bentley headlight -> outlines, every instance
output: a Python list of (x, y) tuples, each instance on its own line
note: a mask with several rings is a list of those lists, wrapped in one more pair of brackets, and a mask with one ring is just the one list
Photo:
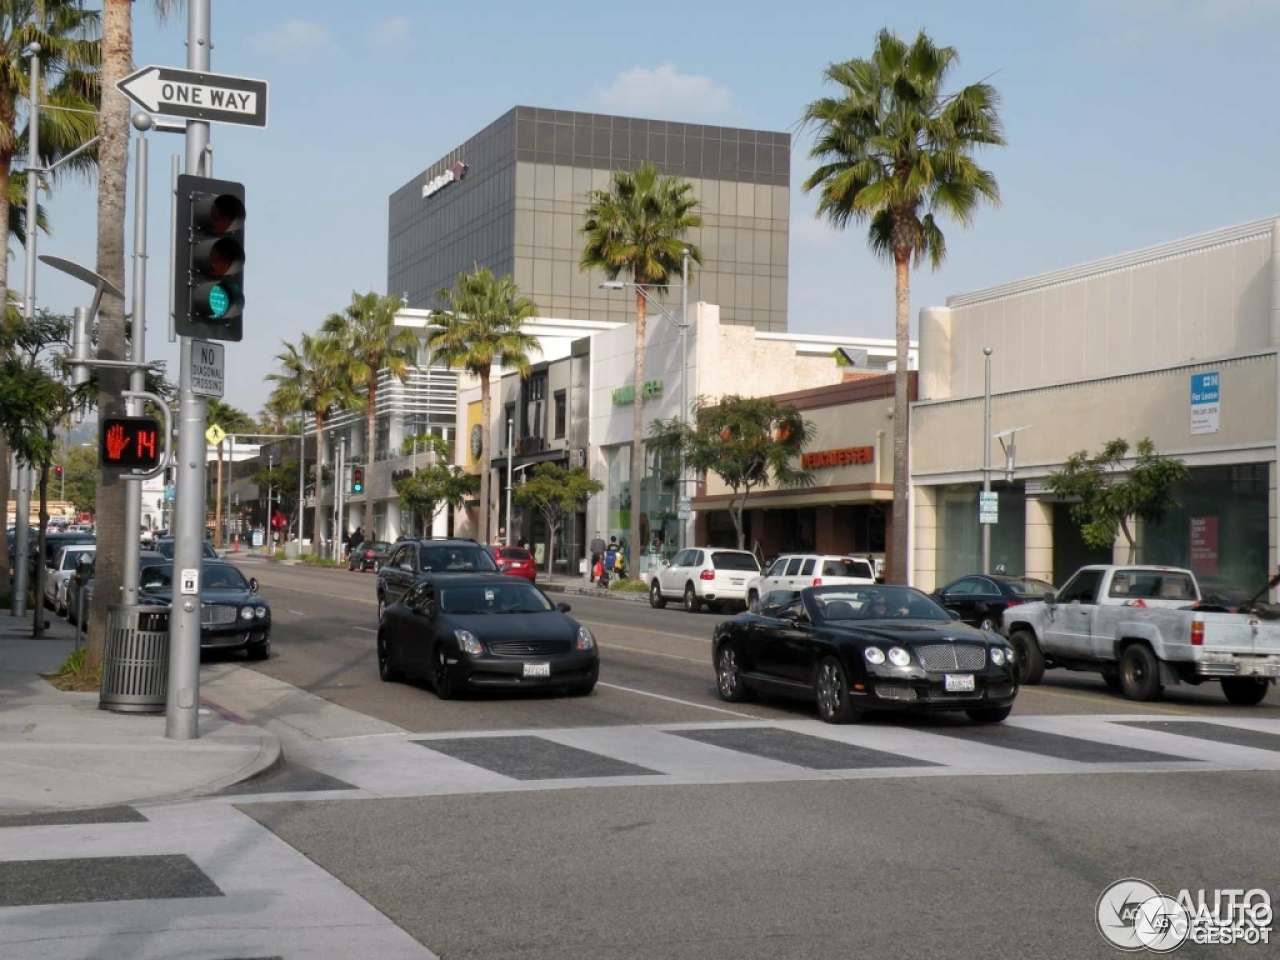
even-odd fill
[(879, 665), (884, 663), (886, 659), (884, 651), (875, 646), (871, 646), (864, 649), (864, 659), (869, 663), (873, 665)]
[(579, 626), (577, 635), (576, 646), (576, 650), (590, 650), (595, 648), (595, 641), (593, 636), (589, 630), (584, 626)]
[(247, 606), (240, 609), (239, 615), (241, 619), (250, 620), (254, 619), (254, 608), (250, 606)]
[(992, 663), (997, 666), (1003, 665), (1006, 661), (1006, 654), (1004, 649), (1000, 647), (992, 647), (990, 651), (990, 658)]
[(909, 653), (905, 648), (899, 647), (891, 647), (888, 652), (888, 658), (891, 664), (895, 666), (902, 667), (908, 666), (912, 660)]
[(268, 609), (264, 606), (259, 606), (255, 608), (255, 617), (259, 619), (265, 618), (268, 614)]
[(454, 631), (456, 640), (461, 651), (468, 654), (477, 655), (484, 653), (484, 647), (475, 635), (469, 631), (464, 629), (458, 629)]

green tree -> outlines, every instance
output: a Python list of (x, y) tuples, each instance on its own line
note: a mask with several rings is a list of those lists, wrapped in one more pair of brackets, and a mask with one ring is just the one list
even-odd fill
[[(220, 426), (228, 435), (241, 434), (250, 434), (258, 432), (257, 423), (250, 414), (231, 405), (218, 398), (209, 398), (206, 407), (206, 424)], [(223, 499), (224, 449), (228, 441), (224, 440), (217, 445), (217, 470), (213, 494), (215, 521), (214, 534), (216, 546), (222, 547), (224, 543), (223, 530)], [(230, 476), (226, 480), (230, 484)]]
[[(320, 492), (324, 485), (323, 442), (325, 420), (332, 409), (355, 409), (359, 403), (350, 375), (350, 362), (338, 337), (323, 332), (318, 335), (302, 334), (299, 346), (286, 343), (284, 352), (276, 356), (282, 367), (282, 373), (267, 375), (276, 384), (268, 404), (282, 414), (311, 414), (315, 424), (317, 454), (313, 530), (313, 540), (318, 544), (322, 530)], [(299, 525), (299, 541), (303, 540), (301, 519)], [(300, 443), (300, 455), (305, 455), (305, 445)]]
[(792, 463), (812, 439), (814, 428), (793, 406), (779, 406), (770, 398), (747, 398), (733, 395), (714, 401), (701, 397), (695, 402), (692, 426), (679, 418), (654, 421), (648, 447), (660, 455), (683, 461), (699, 474), (715, 473), (733, 493), (728, 507), (736, 530), (739, 550), (746, 547), (742, 516), (751, 490), (773, 485), (784, 488), (807, 487), (814, 483), (813, 475)]
[(85, 511), (94, 512), (96, 507), (96, 476), (98, 465), (98, 453), (96, 447), (91, 445), (74, 445), (61, 448), (58, 454), (58, 461), (63, 467), (62, 485), (66, 499), (75, 505), (77, 511)]
[(439, 296), (449, 305), (445, 312), (436, 314), (436, 319), (445, 326), (428, 341), (433, 359), (452, 367), (466, 370), (479, 378), (481, 389), (482, 470), (480, 476), (479, 538), (486, 542), (490, 539), (491, 477), (492, 452), (490, 441), (491, 409), (491, 379), (494, 366), (515, 370), (524, 378), (531, 370), (530, 353), (541, 350), (537, 339), (524, 332), (523, 324), (537, 315), (535, 302), (521, 294), (509, 276), (496, 277), (486, 268), (477, 268), (472, 272), (459, 274), (452, 289), (439, 291)]
[(684, 250), (688, 250), (690, 259), (700, 265), (703, 261), (701, 250), (684, 239), (690, 230), (703, 226), (692, 184), (679, 178), (660, 175), (654, 163), (644, 163), (634, 171), (614, 171), (609, 189), (590, 191), (582, 231), (586, 239), (579, 265), (581, 270), (600, 268), (611, 281), (628, 274), (635, 286), (634, 406), (630, 466), (631, 523), (629, 540), (637, 551), (641, 549), (641, 510), (640, 495), (644, 463), (644, 408), (643, 394), (646, 335), (646, 292), (658, 296), (682, 268)]
[(996, 90), (988, 83), (975, 83), (948, 94), (944, 88), (959, 58), (953, 47), (938, 47), (921, 31), (910, 46), (888, 30), (880, 30), (871, 57), (828, 65), (823, 78), (841, 87), (839, 97), (823, 97), (807, 105), (801, 123), (816, 126), (816, 138), (809, 155), (822, 163), (802, 184), (805, 191), (818, 190), (817, 215), (842, 228), (852, 223), (869, 225), (868, 242), (874, 254), (894, 264), (896, 291), (896, 359), (894, 437), (894, 492), (889, 583), (907, 583), (908, 497), (908, 366), (910, 307), (910, 269), (927, 261), (937, 270), (945, 260), (946, 246), (938, 215), (969, 226), (982, 202), (1000, 202), (995, 176), (972, 159), (978, 147), (1004, 145)]
[(436, 517), (447, 507), (460, 508), (465, 500), (479, 493), (480, 477), (468, 473), (445, 458), (397, 479), (393, 482), (401, 505), (410, 510), (414, 521), (408, 527), (418, 526), (424, 536), (429, 536)]
[[(0, 0), (0, 206), (0, 304), (8, 305), (12, 296), (8, 286), (10, 236), (26, 244), (26, 178), (14, 176), (15, 161), (25, 168), (29, 130), (30, 65), (23, 52), (32, 41), (41, 44), (41, 101), (46, 105), (40, 115), (40, 158), (45, 168), (92, 137), (96, 126), (92, 114), (99, 96), (95, 70), (101, 51), (96, 41), (100, 21), (98, 13), (84, 10), (81, 0)], [(0, 516), (7, 517), (10, 482), (8, 440), (0, 433)], [(59, 167), (58, 174), (84, 171), (93, 161), (93, 152), (87, 152)], [(39, 225), (47, 228), (41, 211), (37, 211)], [(0, 350), (0, 362), (10, 355)], [(4, 559), (8, 570), (6, 546)]]
[(1129, 563), (1137, 562), (1138, 546), (1133, 520), (1157, 524), (1177, 502), (1172, 489), (1189, 478), (1189, 472), (1183, 461), (1159, 455), (1149, 437), (1139, 441), (1132, 464), (1126, 464), (1131, 446), (1125, 439), (1117, 438), (1106, 443), (1097, 455), (1090, 457), (1084, 449), (1071, 455), (1060, 470), (1049, 473), (1047, 483), (1055, 497), (1080, 500), (1071, 507), (1071, 514), (1088, 546), (1097, 549), (1112, 549), (1119, 533), (1123, 533), (1129, 547)]
[(367, 462), (372, 462), (375, 456), (378, 383), (380, 371), (386, 369), (403, 383), (407, 380), (409, 368), (416, 363), (418, 342), (417, 335), (412, 329), (395, 326), (395, 317), (403, 303), (394, 296), (381, 296), (372, 292), (361, 295), (353, 293), (351, 303), (344, 312), (330, 315), (324, 322), (323, 331), (340, 337), (350, 358), (352, 380), (365, 386), (366, 436), (364, 455)]
[(588, 499), (603, 490), (603, 484), (592, 478), (585, 467), (564, 468), (555, 463), (540, 463), (527, 472), (524, 480), (513, 489), (513, 497), (521, 506), (539, 509), (548, 528), (547, 561), (547, 575), (552, 573), (558, 533), (570, 516), (585, 510)]

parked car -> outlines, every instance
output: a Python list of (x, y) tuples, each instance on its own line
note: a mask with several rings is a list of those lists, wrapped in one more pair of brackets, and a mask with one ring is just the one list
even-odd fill
[[(154, 542), (151, 549), (159, 553), (167, 559), (172, 560), (174, 555), (175, 541), (171, 536), (164, 538), (157, 538)], [(215, 560), (222, 559), (222, 557), (209, 541), (202, 539), (202, 559)]]
[(389, 542), (376, 540), (368, 540), (360, 543), (354, 550), (350, 551), (348, 558), (348, 571), (352, 572), (358, 569), (362, 572), (372, 570), (376, 572), (389, 555), (392, 546)]
[(758, 612), (747, 611), (719, 624), (714, 632), (713, 655), (718, 694), (726, 701), (741, 702), (760, 692), (814, 700), (822, 720), (832, 723), (856, 722), (868, 711), (964, 711), (973, 722), (1000, 723), (1010, 714), (1017, 692), (1012, 649), (1000, 636), (961, 624), (929, 597), (912, 587), (874, 585), (827, 585), (803, 588), (785, 605), (772, 605), (780, 590), (770, 593)]
[(761, 572), (754, 553), (737, 549), (703, 547), (686, 549), (677, 553), (670, 563), (664, 565), (652, 576), (649, 593), (651, 607), (663, 608), (669, 600), (679, 598), (687, 611), (696, 612), (704, 606), (720, 611), (733, 604), (746, 604), (747, 582)]
[(38, 556), (38, 539), (33, 537), (29, 550), (29, 557), (31, 564), (31, 571), (34, 575), (36, 562), (41, 562), (46, 568), (51, 566), (58, 551), (64, 547), (78, 545), (92, 545), (96, 543), (95, 535), (84, 533), (50, 533), (46, 530), (44, 557)]
[(473, 540), (455, 539), (436, 540), (406, 540), (397, 543), (378, 572), (376, 592), (378, 602), (377, 615), (380, 622), (385, 607), (399, 601), (413, 584), (430, 572), (501, 574), (488, 549)]
[(568, 616), (569, 604), (553, 604), (536, 585), (514, 577), (433, 572), (428, 574), (382, 611), (377, 638), (377, 656), (380, 679), (390, 682), (408, 676), (428, 678), (439, 698), (449, 699), (469, 688), (503, 689), (560, 688), (578, 695), (590, 694), (598, 679), (599, 661), (597, 645), (591, 631)]
[(79, 544), (60, 547), (46, 570), (44, 585), (44, 605), (61, 617), (67, 613), (68, 592), (68, 583), (75, 571), (76, 565), (80, 558), (95, 551), (96, 544)]
[(956, 612), (962, 621), (985, 630), (1000, 630), (1004, 610), (1020, 604), (1042, 600), (1045, 594), (1054, 592), (1054, 585), (1042, 580), (1004, 575), (972, 575), (955, 580), (934, 592), (932, 597), (947, 610)]
[[(77, 622), (81, 596), (83, 595), (85, 612), (89, 610), (92, 604), (95, 587), (96, 569), (96, 551), (81, 559), (80, 566), (84, 567), (84, 577), (79, 577), (74, 573), (68, 581), (67, 607), (66, 618), (73, 623)], [(163, 565), (171, 561), (155, 551), (140, 550), (139, 555), (139, 570), (140, 576), (143, 568), (150, 566)]]
[(845, 555), (785, 554), (775, 558), (760, 576), (751, 580), (747, 586), (747, 605), (755, 606), (761, 596), (772, 591), (782, 589), (798, 590), (804, 587), (832, 584), (872, 584), (876, 582), (874, 566), (870, 560)]
[(534, 558), (526, 548), (501, 546), (493, 548), (494, 558), (500, 571), (506, 575), (522, 577), (532, 582), (536, 581), (537, 568)]
[[(205, 560), (201, 568), (201, 650), (244, 650), (249, 660), (265, 660), (269, 658), (271, 618), (269, 604), (258, 595), (257, 578), (246, 579), (236, 567), (227, 562)], [(143, 567), (140, 572), (139, 604), (168, 605), (172, 602), (174, 572), (172, 563)]]

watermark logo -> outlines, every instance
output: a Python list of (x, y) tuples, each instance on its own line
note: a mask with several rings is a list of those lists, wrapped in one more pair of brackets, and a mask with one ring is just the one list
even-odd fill
[(1136, 878), (1129, 878), (1112, 884), (1104, 890), (1096, 905), (1096, 925), (1103, 938), (1120, 950), (1132, 952), (1142, 950), (1158, 953), (1170, 953), (1189, 940), (1199, 944), (1269, 944), (1273, 913), (1268, 892), (1260, 889), (1228, 889), (1191, 891), (1183, 888), (1176, 897), (1165, 896), (1152, 883)]

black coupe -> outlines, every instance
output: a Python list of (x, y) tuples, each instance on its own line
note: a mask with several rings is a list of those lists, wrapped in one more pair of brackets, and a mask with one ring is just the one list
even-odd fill
[(1048, 582), (1031, 578), (995, 574), (991, 575), (972, 575), (958, 579), (940, 588), (931, 596), (944, 608), (957, 614), (962, 621), (985, 630), (997, 631), (1001, 629), (1003, 611), (1009, 607), (1042, 600), (1045, 594), (1055, 592), (1055, 587)]
[[(200, 644), (202, 650), (244, 650), (251, 661), (269, 659), (271, 618), (268, 604), (258, 594), (257, 578), (246, 579), (237, 568), (226, 562), (205, 560), (202, 565), (200, 589), (201, 601), (201, 627)], [(170, 606), (173, 598), (173, 563), (142, 567), (140, 572), (138, 602), (142, 604)]]
[(830, 585), (768, 595), (757, 612), (747, 611), (716, 626), (712, 652), (719, 695), (731, 703), (748, 699), (757, 691), (814, 699), (822, 720), (833, 723), (855, 722), (870, 710), (964, 711), (974, 722), (1001, 722), (1010, 714), (1017, 691), (1012, 649), (1001, 637), (961, 624), (926, 595), (910, 587)]
[(568, 604), (553, 604), (537, 586), (522, 579), (486, 574), (432, 574), (410, 587), (399, 601), (384, 607), (377, 637), (377, 658), (380, 677), (387, 682), (410, 676), (428, 678), (440, 699), (449, 699), (468, 688), (526, 689), (556, 687), (578, 695), (588, 695), (597, 683), (599, 668), (598, 650), (592, 632), (567, 616)]

